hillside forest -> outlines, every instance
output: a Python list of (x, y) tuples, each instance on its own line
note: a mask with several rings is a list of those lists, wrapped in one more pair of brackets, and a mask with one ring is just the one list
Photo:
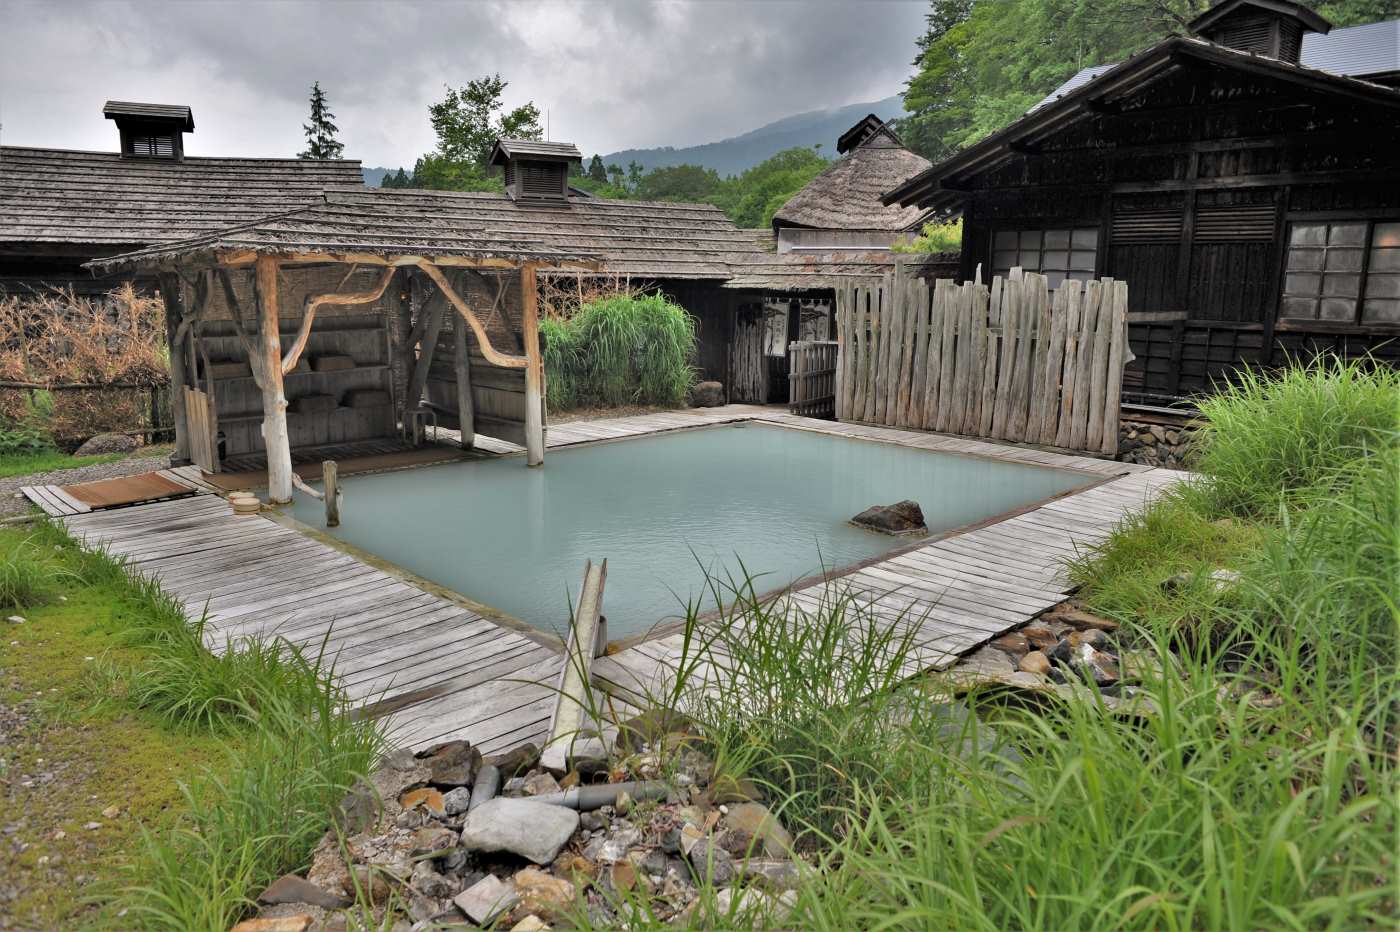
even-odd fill
[[(905, 116), (895, 126), (909, 147), (935, 163), (1012, 122), (1081, 68), (1117, 62), (1171, 35), (1184, 33), (1188, 22), (1211, 5), (1213, 0), (931, 0), (924, 33), (910, 38), (914, 70), (904, 89)], [(571, 185), (600, 197), (708, 203), (721, 208), (738, 227), (767, 228), (781, 205), (829, 164), (819, 148), (790, 148), (739, 174), (726, 177), (700, 165), (682, 165), (643, 170), (639, 164), (605, 164), (597, 154), (576, 169)], [(491, 140), (498, 136), (541, 139), (540, 112), (531, 102), (507, 111), (501, 100), (507, 82), (497, 73), (448, 90), (443, 100), (428, 108), (438, 146), (418, 159), (411, 175), (402, 168), (384, 177), (383, 186), (472, 191), (502, 191), (501, 181), (486, 166)], [(1400, 17), (1400, 0), (1325, 0), (1307, 3), (1338, 27)]]

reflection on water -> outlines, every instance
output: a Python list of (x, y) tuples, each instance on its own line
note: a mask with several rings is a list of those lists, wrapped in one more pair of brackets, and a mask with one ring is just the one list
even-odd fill
[[(576, 595), (585, 559), (609, 560), (604, 609), (613, 639), (642, 632), (658, 622), (683, 613), (683, 600), (702, 594), (703, 570), (763, 573), (760, 589), (773, 588), (822, 568), (856, 562), (909, 542), (856, 529), (846, 521), (867, 506), (911, 499), (920, 503), (932, 532), (977, 521), (1084, 484), (1085, 475), (1060, 470), (937, 453), (765, 425), (748, 425), (668, 434), (550, 452), (542, 469), (527, 469), (519, 457), (341, 479), (345, 498), (337, 537), (545, 630), (562, 630), (567, 624), (570, 593)], [(298, 519), (317, 528), (324, 526), (322, 504), (302, 495), (293, 510)]]

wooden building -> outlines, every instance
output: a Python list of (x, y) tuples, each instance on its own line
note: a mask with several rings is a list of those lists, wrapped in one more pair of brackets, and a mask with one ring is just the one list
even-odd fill
[(819, 252), (881, 250), (917, 234), (929, 212), (922, 208), (882, 204), (882, 195), (930, 167), (930, 162), (906, 148), (892, 129), (872, 113), (849, 128), (837, 141), (838, 158), (793, 196), (774, 215), (772, 223), (779, 254), (792, 251)]
[(1334, 30), (1318, 14), (1288, 0), (1224, 0), (1192, 22), (1189, 36), (1172, 37), (1119, 64), (1082, 72), (1021, 119), (885, 194), (886, 203), (963, 215), (965, 226), (959, 275), (991, 277), (1016, 266), (1042, 272), (1054, 283), (1067, 278), (1114, 277), (1129, 282), (1131, 348), (1137, 358), (1125, 375), (1124, 400), (1160, 406), (1201, 393), (1245, 364), (1269, 365), (1326, 352), (1400, 360), (1400, 88), (1400, 21)]
[(58, 286), (89, 294), (105, 292), (119, 283), (120, 277), (95, 277), (82, 267), (85, 262), (158, 244), (171, 243), (304, 206), (329, 189), (363, 187), (359, 161), (193, 157), (184, 154), (184, 135), (194, 131), (193, 114), (187, 106), (108, 101), (102, 113), (115, 124), (120, 147), (111, 153), (0, 145), (0, 295)]

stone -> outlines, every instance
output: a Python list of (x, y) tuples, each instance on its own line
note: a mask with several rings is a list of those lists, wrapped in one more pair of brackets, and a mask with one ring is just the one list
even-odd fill
[(503, 778), (511, 778), (523, 774), (535, 766), (540, 756), (540, 749), (531, 742), (517, 747), (506, 753), (490, 757), (483, 763), (496, 767), (499, 771)]
[(590, 832), (599, 831), (607, 828), (610, 820), (607, 815), (596, 810), (580, 813), (580, 824), (583, 829)]
[(101, 433), (88, 439), (74, 451), (74, 457), (82, 457), (130, 453), (136, 450), (139, 445), (138, 441), (129, 435), (117, 433)]
[(620, 860), (613, 863), (608, 870), (608, 881), (613, 890), (619, 893), (626, 893), (635, 888), (638, 882), (638, 871), (636, 866), (627, 860)]
[(585, 886), (589, 883), (598, 875), (599, 866), (587, 858), (579, 855), (565, 855), (556, 861), (554, 867), (556, 874), (573, 880), (577, 884)]
[(1071, 631), (1067, 639), (1072, 650), (1076, 651), (1083, 645), (1088, 645), (1097, 649), (1107, 648), (1109, 641), (1108, 636), (1103, 630), (1097, 629)]
[(995, 639), (990, 642), (992, 646), (1018, 659), (1030, 651), (1031, 647), (1025, 635), (1018, 632), (1012, 632)]
[(291, 904), (305, 904), (320, 907), (324, 909), (339, 909), (351, 905), (352, 899), (327, 891), (296, 874), (287, 874), (277, 879), (257, 896), (257, 903), (264, 905)]
[(785, 858), (776, 859), (766, 858), (746, 858), (735, 862), (736, 874), (743, 879), (754, 881), (770, 889), (780, 891), (796, 889), (802, 878), (798, 863)]
[(446, 743), (435, 747), (424, 758), (424, 762), (430, 768), (429, 782), (438, 788), (448, 789), (472, 784), (477, 770), (481, 764), (481, 754), (467, 742), (459, 740)]
[(454, 816), (467, 811), (472, 797), (471, 790), (464, 786), (460, 786), (452, 789), (442, 795), (443, 807), (447, 816)]
[(526, 777), (523, 789), (526, 796), (538, 796), (561, 792), (561, 787), (558, 781), (548, 772), (541, 772)]
[(658, 848), (648, 851), (640, 860), (639, 865), (643, 871), (650, 875), (664, 874), (669, 860), (665, 851)]
[(407, 911), (410, 918), (421, 927), (431, 924), (435, 925), (444, 921), (458, 918), (456, 913), (452, 909), (452, 900), (415, 895), (409, 898)]
[(719, 834), (715, 839), (716, 844), (734, 857), (739, 858), (748, 856), (752, 851), (755, 841), (754, 835), (741, 829), (731, 828)]
[(690, 403), (692, 407), (713, 407), (722, 406), (725, 402), (724, 388), (721, 382), (715, 381), (703, 381), (698, 383), (691, 389)]
[(1091, 645), (1086, 644), (1081, 646), (1074, 652), (1071, 663), (1073, 667), (1085, 672), (1101, 687), (1118, 682), (1120, 675), (1118, 667), (1111, 656), (1094, 649)]
[(549, 916), (559, 915), (575, 902), (576, 888), (570, 880), (556, 877), (537, 868), (530, 867), (519, 871), (513, 878), (514, 888), (519, 897), (519, 911)]
[(623, 722), (619, 726), (615, 742), (616, 749), (627, 754), (639, 752), (644, 746), (657, 743), (671, 733), (690, 734), (693, 730), (693, 723), (689, 717), (679, 712), (659, 707), (653, 707)]
[(594, 859), (602, 863), (610, 863), (624, 858), (628, 852), (642, 841), (642, 833), (638, 830), (630, 827), (617, 829), (611, 836), (604, 839), (598, 849)]
[(578, 828), (580, 815), (574, 810), (529, 800), (499, 797), (469, 811), (462, 827), (461, 845), (469, 851), (493, 852), (506, 851), (523, 857), (542, 865), (553, 861)]
[(1117, 621), (1080, 610), (1071, 609), (1067, 610), (1056, 610), (1042, 617), (1042, 621), (1055, 621), (1063, 623), (1077, 630), (1097, 630), (1105, 632), (1112, 632), (1117, 630), (1120, 626)]
[(381, 905), (388, 901), (392, 892), (392, 888), (384, 871), (376, 869), (367, 865), (355, 865), (352, 869), (357, 892), (367, 896), (372, 905)]
[(534, 915), (528, 915), (511, 927), (510, 932), (544, 932), (550, 928), (543, 920)]
[(448, 877), (436, 871), (430, 861), (419, 861), (414, 866), (410, 879), (410, 886), (419, 893), (425, 896), (437, 898), (449, 898), (458, 892), (458, 884)]
[(1018, 669), (1023, 672), (1041, 675), (1045, 675), (1050, 672), (1051, 664), (1046, 654), (1039, 650), (1035, 650), (1028, 653), (1021, 658), (1018, 664)]
[(762, 791), (751, 781), (747, 779), (737, 779), (727, 774), (722, 774), (714, 778), (710, 791), (713, 802), (717, 804), (756, 801), (763, 798)]
[(777, 858), (786, 857), (791, 853), (793, 842), (792, 836), (766, 807), (758, 803), (744, 803), (730, 807), (725, 819), (726, 825), (731, 829), (747, 833), (762, 844), (763, 850), (768, 856)]
[(444, 817), (448, 814), (446, 810), (443, 794), (435, 788), (420, 788), (407, 791), (400, 797), (399, 803), (406, 810), (411, 810), (420, 807), (427, 812), (437, 817)]
[(579, 785), (581, 778), (578, 770), (572, 770), (557, 782), (561, 790), (567, 790)]
[(694, 841), (685, 855), (697, 880), (715, 886), (723, 886), (733, 881), (735, 874), (733, 859), (729, 854), (708, 838), (702, 837)]
[(305, 932), (314, 920), (313, 916), (306, 914), (266, 918), (253, 918), (239, 922), (231, 928), (229, 932)]
[(364, 783), (359, 783), (342, 798), (332, 817), (338, 826), (348, 835), (358, 834), (374, 823), (380, 814), (380, 801), (375, 788)]
[(927, 529), (922, 511), (918, 503), (911, 500), (904, 500), (891, 505), (872, 506), (851, 519), (851, 523), (859, 527), (891, 535), (902, 535), (925, 533)]
[(1019, 633), (1027, 640), (1031, 648), (1044, 652), (1054, 648), (1060, 638), (1047, 626), (1043, 624), (1033, 624), (1022, 628)]
[(450, 829), (440, 826), (430, 825), (417, 829), (412, 836), (411, 849), (413, 856), (418, 857), (442, 855), (456, 846), (458, 839), (457, 833)]
[(472, 796), (469, 809), (474, 809), (497, 796), (501, 785), (501, 773), (498, 767), (487, 762), (478, 771), (471, 792)]
[[(754, 928), (782, 928), (796, 901), (796, 891), (788, 891), (778, 896), (771, 896), (754, 888), (721, 890), (715, 897), (714, 912), (717, 917), (732, 916), (736, 918), (752, 913), (767, 913), (767, 921), (761, 926), (754, 924)], [(751, 920), (743, 924), (749, 928)]]
[(1049, 650), (1045, 652), (1047, 656), (1053, 663), (1067, 665), (1071, 662), (1074, 653), (1067, 638), (1062, 638)]
[(479, 925), (486, 925), (503, 913), (513, 909), (518, 905), (520, 898), (513, 885), (504, 882), (492, 875), (488, 875), (453, 898), (452, 902), (470, 919)]

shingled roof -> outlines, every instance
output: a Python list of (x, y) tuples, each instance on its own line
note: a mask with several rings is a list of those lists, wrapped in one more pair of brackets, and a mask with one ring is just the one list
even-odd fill
[(929, 161), (906, 149), (888, 127), (881, 127), (854, 149), (835, 161), (791, 198), (774, 214), (773, 225), (835, 230), (903, 231), (918, 227), (926, 212), (922, 209), (883, 205), (880, 196), (930, 167)]
[(247, 159), (186, 157), (182, 160), (129, 158), (115, 153), (0, 146), (0, 243), (94, 244), (137, 247), (179, 241), (305, 205), (330, 187), (364, 187), (358, 160)]
[(327, 192), (315, 205), (206, 236), (95, 261), (89, 264), (100, 272), (121, 271), (224, 250), (252, 250), (273, 255), (312, 252), (521, 258), (552, 262), (599, 260), (608, 273), (647, 279), (725, 279), (759, 252), (752, 231), (740, 230), (717, 208), (707, 205), (572, 198), (567, 205), (541, 206), (519, 204), (502, 194), (368, 189), (356, 192)]
[[(846, 283), (869, 283), (894, 269), (897, 256), (885, 250), (873, 250), (866, 252), (817, 253), (793, 252), (759, 255), (735, 270), (734, 277), (724, 284), (725, 289), (796, 292), (831, 289)], [(956, 253), (906, 255), (904, 259), (913, 274), (924, 276), (955, 276), (959, 257)]]

